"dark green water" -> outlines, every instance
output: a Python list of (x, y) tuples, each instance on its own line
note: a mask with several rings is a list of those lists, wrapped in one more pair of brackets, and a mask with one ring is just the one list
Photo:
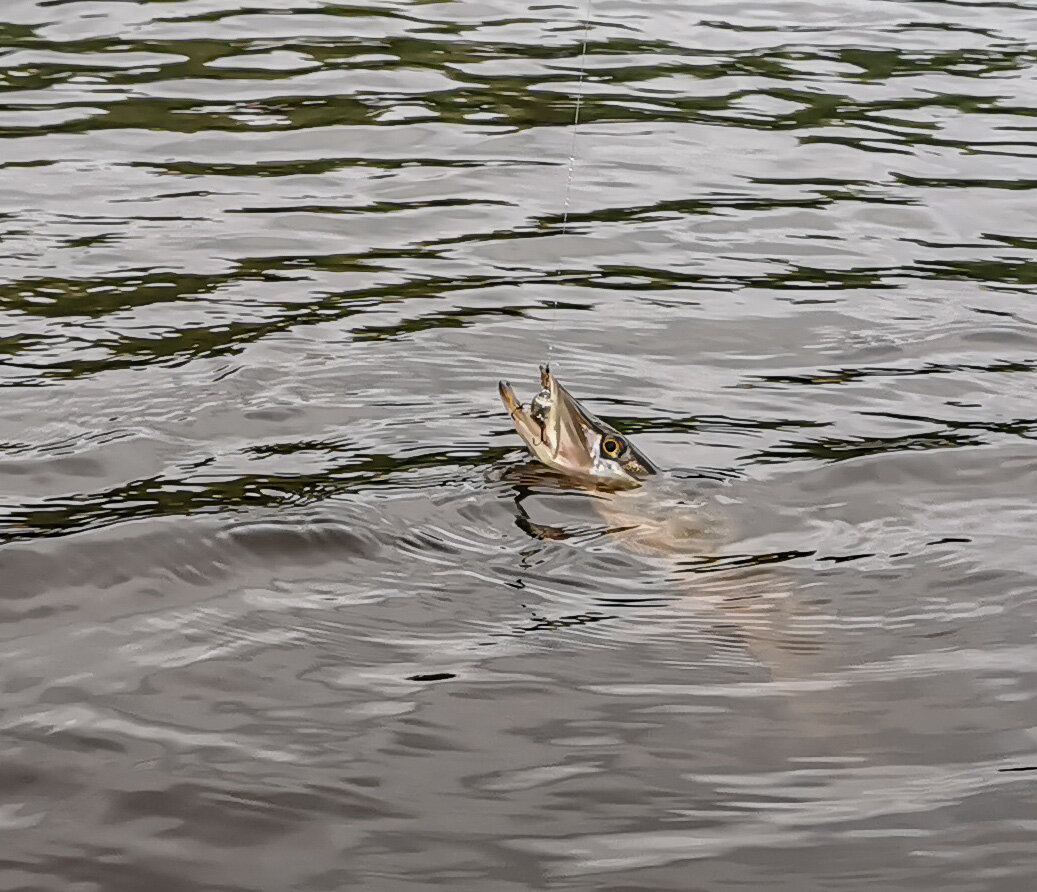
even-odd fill
[[(937, 890), (1029, 892), (1037, 875), (1037, 378), (1037, 6), (1009, 2), (594, 2), (567, 225), (564, 203), (583, 36), (583, 3), (423, 2), (241, 4), (238, 0), (5, 0), (0, 17), (0, 890), (258, 890)], [(602, 499), (518, 472), (521, 446), (495, 394), (501, 376), (528, 397), (546, 357), (565, 384), (668, 471), (658, 487)]]

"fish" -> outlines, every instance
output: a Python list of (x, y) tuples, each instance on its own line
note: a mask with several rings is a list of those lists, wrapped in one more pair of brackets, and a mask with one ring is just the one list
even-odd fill
[[(606, 536), (622, 550), (670, 566), (672, 591), (709, 626), (721, 620), (722, 639), (738, 641), (775, 681), (802, 682), (816, 672), (815, 661), (825, 653), (825, 642), (803, 617), (811, 614), (776, 573), (774, 555), (723, 557), (726, 546), (737, 536), (715, 500), (687, 489), (687, 478), (662, 471), (627, 437), (588, 411), (543, 364), (540, 368), (540, 390), (524, 408), (506, 380), (497, 384), (501, 399), (520, 438), (538, 462), (564, 479), (554, 480), (540, 468), (515, 468), (517, 523), (528, 534), (543, 540), (570, 540), (577, 544)], [(523, 504), (540, 492), (554, 492), (564, 481), (589, 496), (588, 507), (605, 522), (599, 529), (581, 519), (575, 526), (536, 520)], [(838, 715), (838, 705), (827, 701), (811, 688), (788, 708), (813, 736), (825, 736), (831, 715)]]
[[(671, 558), (689, 557), (728, 536), (724, 521), (703, 498), (687, 492), (681, 481), (666, 474), (637, 447), (629, 438), (593, 414), (567, 390), (545, 364), (540, 366), (540, 389), (525, 408), (508, 381), (498, 382), (499, 395), (519, 436), (539, 464), (511, 468), (505, 474), (508, 479), (536, 484), (542, 491), (573, 486), (591, 496), (594, 513), (605, 521), (605, 531), (632, 553), (665, 555)], [(521, 507), (523, 528), (542, 538), (568, 538), (562, 529), (532, 521)]]
[(540, 391), (531, 399), (528, 411), (517, 398), (511, 384), (501, 380), (498, 385), (500, 397), (520, 437), (536, 459), (549, 468), (578, 481), (591, 483), (608, 488), (625, 489), (639, 487), (650, 477), (659, 473), (659, 469), (625, 436), (610, 425), (595, 416), (573, 397), (551, 372), (547, 364), (540, 367)]

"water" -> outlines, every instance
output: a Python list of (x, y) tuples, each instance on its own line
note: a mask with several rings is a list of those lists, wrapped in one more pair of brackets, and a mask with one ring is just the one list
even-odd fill
[[(0, 685), (0, 887), (6, 890), (658, 889), (1031, 890), (1037, 871), (1037, 621), (1035, 544), (1037, 311), (1036, 8), (1015, 2), (594, 2), (568, 227), (561, 224), (585, 6), (473, 2), (287, 3), (6, 0), (0, 13), (0, 270)], [(548, 352), (563, 383), (668, 471), (662, 488), (602, 500), (518, 471), (524, 455), (495, 394), (501, 376), (528, 398)]]

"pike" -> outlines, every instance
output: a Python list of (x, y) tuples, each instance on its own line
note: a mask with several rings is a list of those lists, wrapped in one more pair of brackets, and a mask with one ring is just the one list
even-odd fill
[[(592, 414), (567, 391), (545, 365), (540, 367), (541, 390), (531, 399), (528, 410), (518, 401), (509, 382), (499, 381), (499, 394), (519, 436), (538, 461), (591, 491), (596, 511), (606, 519), (608, 534), (634, 554), (662, 557), (673, 561), (684, 590), (698, 595), (696, 602), (723, 611), (724, 623), (776, 680), (799, 682), (812, 673), (809, 667), (822, 650), (814, 630), (789, 631), (779, 626), (796, 617), (797, 603), (771, 573), (751, 562), (726, 566), (727, 572), (703, 572), (726, 569), (724, 563), (711, 557), (702, 561), (701, 556), (732, 535), (725, 520), (709, 503), (677, 488), (630, 440)], [(794, 698), (792, 713), (816, 735), (823, 733), (838, 707), (807, 687), (808, 696)], [(563, 529), (532, 523), (526, 514), (527, 525), (539, 538), (558, 539), (569, 537)], [(652, 477), (654, 485), (642, 487)], [(760, 612), (749, 609), (755, 603)]]

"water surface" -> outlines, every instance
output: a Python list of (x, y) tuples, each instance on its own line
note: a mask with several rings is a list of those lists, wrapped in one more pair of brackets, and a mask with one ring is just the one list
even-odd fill
[[(0, 886), (30, 890), (647, 889), (1029, 890), (1037, 873), (1037, 612), (1035, 568), (1037, 284), (1037, 12), (1030, 3), (857, 0), (758, 3), (597, 0), (585, 31), (583, 5), (391, 0), (369, 4), (8, 0), (0, 13), (0, 703)], [(662, 488), (603, 499), (517, 471), (525, 457), (495, 394), (501, 376), (530, 396), (545, 357), (569, 388), (668, 470)], [(577, 151), (566, 220), (565, 196), (571, 147)], [(670, 546), (646, 534), (669, 522)]]

